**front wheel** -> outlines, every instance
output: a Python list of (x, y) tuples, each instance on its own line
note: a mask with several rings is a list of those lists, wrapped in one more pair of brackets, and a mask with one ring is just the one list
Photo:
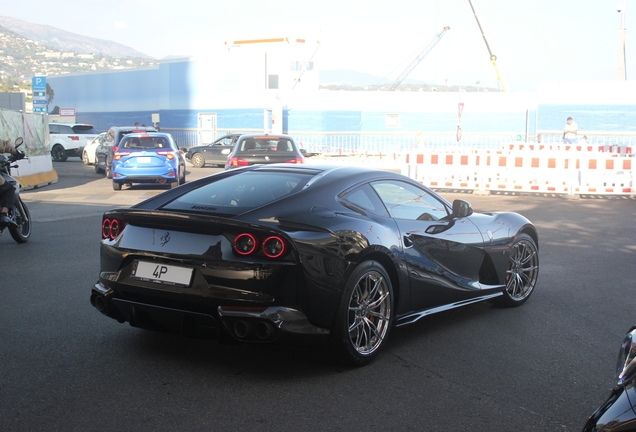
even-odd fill
[(51, 153), (53, 160), (60, 162), (63, 162), (67, 160), (67, 156), (65, 150), (63, 146), (59, 144), (57, 144), (52, 147)]
[(14, 219), (17, 225), (9, 227), (10, 234), (15, 241), (19, 243), (23, 243), (27, 242), (31, 234), (31, 220), (29, 210), (20, 198), (16, 198), (14, 206)]
[(202, 154), (200, 153), (196, 153), (192, 155), (191, 159), (191, 163), (194, 167), (199, 168), (205, 166), (205, 160)]
[(89, 156), (88, 158), (88, 153), (85, 151), (83, 151), (82, 154), (82, 161), (84, 165), (90, 165)]
[(526, 234), (521, 234), (515, 239), (508, 262), (508, 267), (506, 273), (506, 286), (503, 292), (503, 296), (497, 298), (502, 305), (509, 306), (518, 306), (524, 303), (532, 293), (537, 282), (539, 271), (539, 264), (538, 249), (533, 239)]
[(376, 357), (387, 341), (394, 318), (393, 305), (394, 299), (392, 286), (389, 276), (381, 264), (375, 261), (366, 261), (359, 265), (353, 272), (347, 281), (332, 331), (334, 348), (343, 360), (348, 364), (360, 366), (368, 363)]

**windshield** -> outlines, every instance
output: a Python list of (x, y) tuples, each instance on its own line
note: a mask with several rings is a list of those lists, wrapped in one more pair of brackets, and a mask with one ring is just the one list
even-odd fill
[(237, 215), (288, 196), (300, 190), (313, 176), (305, 173), (255, 172), (245, 172), (237, 175), (225, 177), (189, 192), (162, 207), (167, 210), (180, 210), (229, 215)]

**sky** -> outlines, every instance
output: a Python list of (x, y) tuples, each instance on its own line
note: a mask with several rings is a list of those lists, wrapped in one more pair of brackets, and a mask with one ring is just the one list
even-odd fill
[[(46, 0), (0, 0), (0, 14), (39, 24), (48, 25), (78, 34), (117, 42), (159, 59), (169, 56), (209, 56), (226, 41), (256, 38), (300, 37), (317, 46), (313, 59), (320, 70), (344, 69), (367, 73), (381, 78), (396, 79), (418, 53), (446, 27), (450, 27), (438, 43), (408, 76), (431, 84), (498, 87), (496, 72), (468, 0), (123, 0), (65, 0), (61, 2)], [(538, 83), (568, 81), (614, 81), (617, 75), (619, 29), (621, 25), (619, 6), (625, 11), (627, 80), (636, 80), (636, 0), (472, 0), (492, 52), (497, 56), (497, 67), (508, 91), (536, 92)]]

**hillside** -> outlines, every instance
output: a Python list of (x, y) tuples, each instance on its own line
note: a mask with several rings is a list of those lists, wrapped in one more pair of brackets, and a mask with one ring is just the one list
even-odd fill
[(61, 50), (24, 36), (0, 25), (0, 91), (16, 91), (30, 82), (32, 77), (38, 75), (53, 75), (94, 71), (149, 67), (157, 65), (159, 61), (145, 57), (115, 57), (106, 55), (66, 50)]
[(9, 30), (26, 38), (60, 51), (71, 51), (79, 53), (93, 54), (116, 58), (132, 57), (141, 58), (150, 58), (148, 55), (121, 44), (110, 41), (85, 36), (62, 30), (54, 27), (26, 22), (16, 18), (4, 16), (0, 16), (0, 26)]

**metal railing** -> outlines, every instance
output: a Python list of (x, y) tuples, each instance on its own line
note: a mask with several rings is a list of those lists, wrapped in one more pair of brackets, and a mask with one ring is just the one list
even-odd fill
[[(606, 132), (598, 131), (584, 132), (578, 131), (577, 144), (580, 145), (585, 145), (585, 144), (601, 146), (636, 146), (636, 133)], [(563, 142), (563, 131), (540, 131), (537, 135), (536, 143), (549, 144), (558, 144)]]
[[(399, 154), (418, 149), (447, 150), (457, 149), (490, 150), (500, 149), (513, 142), (552, 144), (562, 143), (562, 131), (541, 131), (535, 136), (526, 137), (522, 134), (513, 132), (493, 133), (463, 133), (461, 140), (457, 141), (457, 134), (453, 132), (313, 132), (291, 131), (286, 133), (292, 136), (301, 148), (313, 153), (330, 154)], [(583, 137), (586, 136), (586, 144), (604, 146), (636, 146), (636, 133), (579, 132), (579, 145), (583, 144)], [(198, 131), (194, 129), (161, 128), (166, 132), (171, 133), (180, 147), (190, 147), (200, 145), (198, 141)], [(218, 138), (230, 133), (259, 133), (263, 130), (238, 130), (218, 128), (216, 132)]]

